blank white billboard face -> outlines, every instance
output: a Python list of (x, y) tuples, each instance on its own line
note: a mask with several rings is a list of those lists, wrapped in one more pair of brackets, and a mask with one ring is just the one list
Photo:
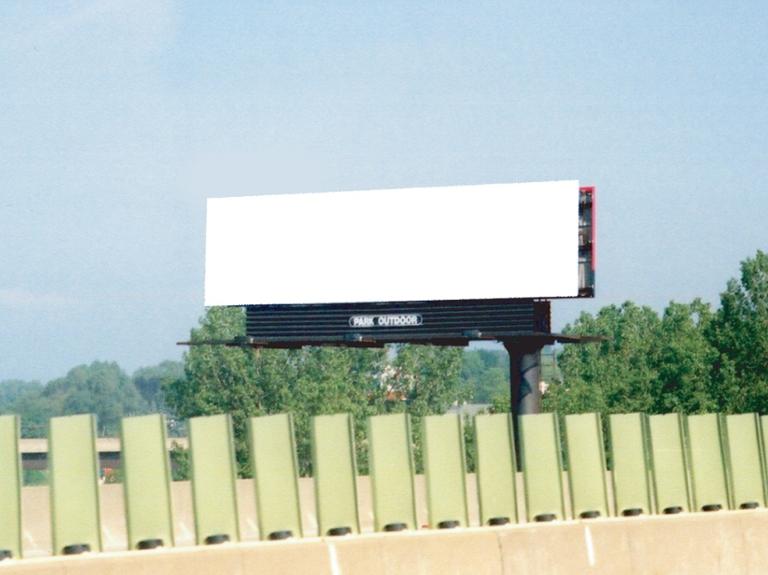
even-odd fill
[(548, 182), (259, 196), (208, 199), (207, 212), (205, 305), (309, 304), (509, 298), (549, 298), (578, 296), (578, 216), (579, 186), (577, 181)]

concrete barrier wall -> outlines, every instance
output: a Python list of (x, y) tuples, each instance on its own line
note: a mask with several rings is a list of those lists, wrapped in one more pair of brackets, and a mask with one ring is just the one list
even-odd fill
[[(209, 547), (195, 547), (190, 483), (176, 481), (172, 487), (178, 547), (171, 549), (127, 552), (121, 484), (100, 486), (105, 552), (75, 557), (50, 557), (50, 526), (47, 487), (28, 487), (23, 490), (25, 560), (0, 562), (0, 575), (20, 573), (41, 574), (179, 574), (314, 573), (336, 575), (354, 573), (375, 574), (454, 573), (488, 574), (593, 573), (619, 574), (656, 573), (696, 574), (721, 573), (768, 573), (768, 510), (743, 511), (571, 521), (549, 524), (521, 524), (495, 528), (479, 527), (449, 531), (423, 530), (417, 532), (374, 534), (368, 477), (358, 478), (362, 536), (317, 539), (312, 479), (300, 479), (300, 493), (307, 539), (279, 542), (259, 542), (252, 482), (238, 479), (238, 493), (243, 543)], [(417, 476), (416, 483), (419, 522), (424, 526), (427, 516), (424, 477)], [(474, 476), (467, 477), (471, 525), (477, 526), (478, 518)], [(518, 477), (520, 518), (524, 518), (523, 490)]]
[(212, 547), (184, 547), (147, 551), (94, 553), (73, 557), (32, 559), (2, 562), (0, 574), (95, 575), (144, 575), (158, 572), (166, 575), (251, 574), (255, 573), (286, 574), (304, 573), (335, 575), (363, 573), (367, 575), (424, 574), (520, 575), (547, 574), (604, 574), (608, 575), (665, 573), (706, 575), (715, 574), (768, 573), (768, 510), (591, 520), (544, 524), (403, 533), (374, 534), (337, 538), (309, 538), (297, 541), (230, 544)]

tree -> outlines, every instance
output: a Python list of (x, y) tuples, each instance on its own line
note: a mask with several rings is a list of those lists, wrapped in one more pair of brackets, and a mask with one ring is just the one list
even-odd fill
[(48, 419), (53, 415), (50, 403), (47, 399), (42, 397), (43, 387), (41, 383), (36, 381), (8, 380), (0, 382), (0, 414), (21, 414), (21, 437), (45, 437)]
[(628, 412), (665, 413), (675, 411), (694, 413), (727, 410), (723, 390), (714, 368), (720, 354), (709, 339), (714, 317), (709, 305), (697, 299), (689, 304), (670, 302), (660, 319), (653, 310), (627, 302), (620, 307), (610, 306), (602, 308), (595, 317), (584, 313), (574, 325), (566, 327), (566, 333), (601, 335), (607, 339), (599, 343), (566, 346), (559, 359), (564, 381), (553, 383), (544, 397), (545, 408), (563, 413), (598, 411), (602, 413)]
[(502, 398), (509, 405), (510, 384), (509, 379), (509, 369), (504, 369), (501, 367), (489, 367), (478, 379), (474, 397), (474, 402), (488, 404), (493, 402), (497, 398)]
[(13, 379), (0, 382), (0, 413), (13, 412), (13, 406), (17, 399), (24, 395), (31, 393), (40, 393), (43, 388), (42, 384), (37, 381), (26, 381)]
[(43, 395), (42, 390), (34, 389), (30, 389), (25, 393), (17, 397), (8, 412), (19, 414), (21, 421), (21, 437), (26, 438), (34, 438), (45, 437), (47, 433), (49, 419), (54, 416), (59, 415), (54, 409), (51, 401)]
[(461, 375), (464, 385), (469, 388), (472, 395), (472, 401), (476, 403), (492, 403), (495, 398), (504, 396), (509, 404), (509, 364), (508, 355), (505, 351), (497, 350), (475, 349), (464, 351)]
[(81, 365), (70, 370), (65, 377), (54, 380), (47, 384), (42, 395), (49, 402), (51, 413), (61, 415), (84, 413), (93, 413), (97, 415), (98, 434), (103, 435), (118, 435), (121, 417), (145, 413), (148, 408), (131, 380), (115, 362), (96, 362), (88, 365)]
[(148, 367), (143, 367), (135, 371), (132, 378), (134, 384), (144, 400), (147, 404), (150, 411), (158, 412), (162, 412), (166, 411), (162, 391), (164, 382), (170, 382), (183, 376), (184, 372), (184, 368), (182, 362), (166, 360), (157, 365)]
[(717, 358), (717, 352), (707, 339), (706, 334), (713, 317), (710, 306), (697, 298), (690, 304), (670, 303), (664, 312), (659, 335), (655, 345), (657, 346), (657, 391), (653, 411), (661, 413), (679, 411), (686, 413), (701, 413), (719, 410), (722, 406), (713, 382), (713, 365)]
[(252, 360), (257, 352), (248, 348), (202, 345), (194, 345), (211, 340), (230, 340), (244, 334), (244, 314), (241, 308), (217, 308), (210, 308), (200, 322), (200, 327), (191, 331), (191, 341), (193, 345), (184, 357), (184, 377), (165, 382), (163, 389), (166, 404), (179, 417), (185, 419), (197, 416), (224, 413), (232, 413), (235, 431), (238, 460), (245, 464), (247, 460), (247, 450), (245, 442), (245, 430), (247, 417), (266, 412), (262, 407), (263, 396), (269, 392), (257, 384), (256, 363)]
[(470, 400), (472, 390), (462, 382), (461, 373), (463, 349), (456, 347), (442, 347), (427, 345), (401, 345), (396, 347), (396, 355), (393, 363), (395, 374), (391, 381), (392, 388), (404, 397), (408, 412), (413, 416), (444, 413), (454, 403)]
[(574, 324), (566, 326), (565, 333), (576, 335), (597, 335), (605, 337), (604, 341), (597, 343), (566, 346), (560, 357), (560, 368), (563, 374), (563, 382), (553, 383), (543, 398), (544, 409), (566, 413), (596, 411), (607, 413), (623, 411), (654, 411), (658, 377), (658, 342), (662, 324), (655, 311), (648, 307), (640, 307), (630, 301), (620, 306), (608, 306), (601, 309), (596, 316), (583, 312)]
[(412, 417), (413, 449), (417, 471), (423, 470), (422, 451), (422, 436), (421, 417), (428, 415), (445, 413), (452, 404), (468, 400), (471, 396), (471, 389), (462, 382), (461, 373), (463, 349), (455, 347), (440, 347), (428, 345), (401, 345), (396, 347), (396, 354), (393, 364), (393, 376), (388, 381), (389, 392), (395, 396), (404, 398), (398, 405), (390, 406), (389, 410), (407, 410)]
[(64, 377), (53, 380), (44, 387), (36, 382), (15, 382), (7, 387), (3, 383), (2, 411), (19, 414), (21, 418), (21, 437), (45, 437), (48, 427), (48, 420), (52, 417), (80, 413), (93, 413), (97, 415), (98, 434), (103, 435), (116, 435), (119, 430), (120, 419), (125, 416), (145, 413), (147, 407), (132, 382), (115, 362), (94, 362), (89, 365), (81, 365), (70, 370)]
[(708, 331), (709, 339), (719, 354), (714, 366), (720, 395), (719, 400), (725, 409), (732, 412), (747, 411), (768, 412), (768, 253), (758, 250), (754, 258), (748, 258), (741, 263), (739, 279), (731, 278), (720, 298), (720, 306)]
[[(248, 473), (246, 439), (246, 424), (249, 417), (280, 412), (293, 412), (301, 473), (309, 473), (310, 467), (309, 429), (311, 415), (344, 412), (352, 414), (361, 447), (365, 417), (371, 414), (380, 388), (378, 380), (386, 354), (385, 350), (321, 348), (308, 348), (297, 350), (256, 349), (215, 345), (193, 345), (184, 357), (185, 377), (165, 385), (166, 401), (176, 414), (185, 418), (216, 413), (230, 413), (233, 418), (237, 454), (242, 472)], [(201, 320), (199, 328), (192, 330), (192, 343), (214, 340), (230, 340), (245, 334), (244, 313), (241, 308), (210, 308)], [(365, 464), (365, 453), (359, 451), (362, 468)]]
[[(193, 345), (184, 357), (184, 377), (164, 385), (166, 403), (175, 414), (184, 418), (217, 413), (232, 413), (240, 472), (247, 474), (246, 423), (249, 417), (280, 412), (293, 412), (300, 472), (305, 475), (311, 471), (309, 433), (311, 416), (344, 412), (353, 415), (359, 468), (364, 474), (367, 468), (367, 453), (364, 429), (367, 417), (377, 413), (408, 410), (417, 417), (429, 413), (443, 413), (453, 402), (466, 397), (460, 379), (461, 349), (402, 346), (396, 347), (394, 359), (388, 359), (388, 349), (363, 349), (311, 347), (296, 350), (258, 349), (217, 345)], [(191, 341), (198, 344), (208, 341), (232, 340), (245, 333), (245, 314), (241, 308), (213, 308), (201, 318), (199, 327), (192, 330)]]

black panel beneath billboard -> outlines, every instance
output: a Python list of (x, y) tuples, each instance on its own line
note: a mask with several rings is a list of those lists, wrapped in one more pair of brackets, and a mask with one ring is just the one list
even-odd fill
[(300, 347), (306, 345), (380, 346), (390, 343), (427, 343), (439, 345), (466, 345), (469, 341), (517, 338), (553, 339), (550, 329), (550, 301), (498, 299), (419, 302), (391, 302), (346, 304), (246, 306), (246, 337), (230, 342), (230, 345), (250, 345), (258, 347)]

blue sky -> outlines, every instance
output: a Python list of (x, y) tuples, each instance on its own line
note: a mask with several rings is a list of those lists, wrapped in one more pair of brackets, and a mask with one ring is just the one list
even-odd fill
[[(186, 337), (202, 313), (205, 197), (246, 194), (567, 179), (599, 186), (598, 297), (592, 301), (557, 302), (552, 310), (556, 327), (600, 306), (630, 300), (662, 309), (670, 300), (687, 301), (698, 296), (714, 303), (741, 260), (768, 246), (768, 105), (768, 3), (762, 2), (317, 2), (137, 2), (3, 2), (0, 9), (0, 377), (48, 380), (91, 360), (115, 360), (128, 370), (182, 356), (175, 342)], [(499, 265), (506, 265), (504, 247), (477, 241), (477, 249), (499, 250)], [(384, 244), (371, 248), (376, 258), (397, 259)]]

